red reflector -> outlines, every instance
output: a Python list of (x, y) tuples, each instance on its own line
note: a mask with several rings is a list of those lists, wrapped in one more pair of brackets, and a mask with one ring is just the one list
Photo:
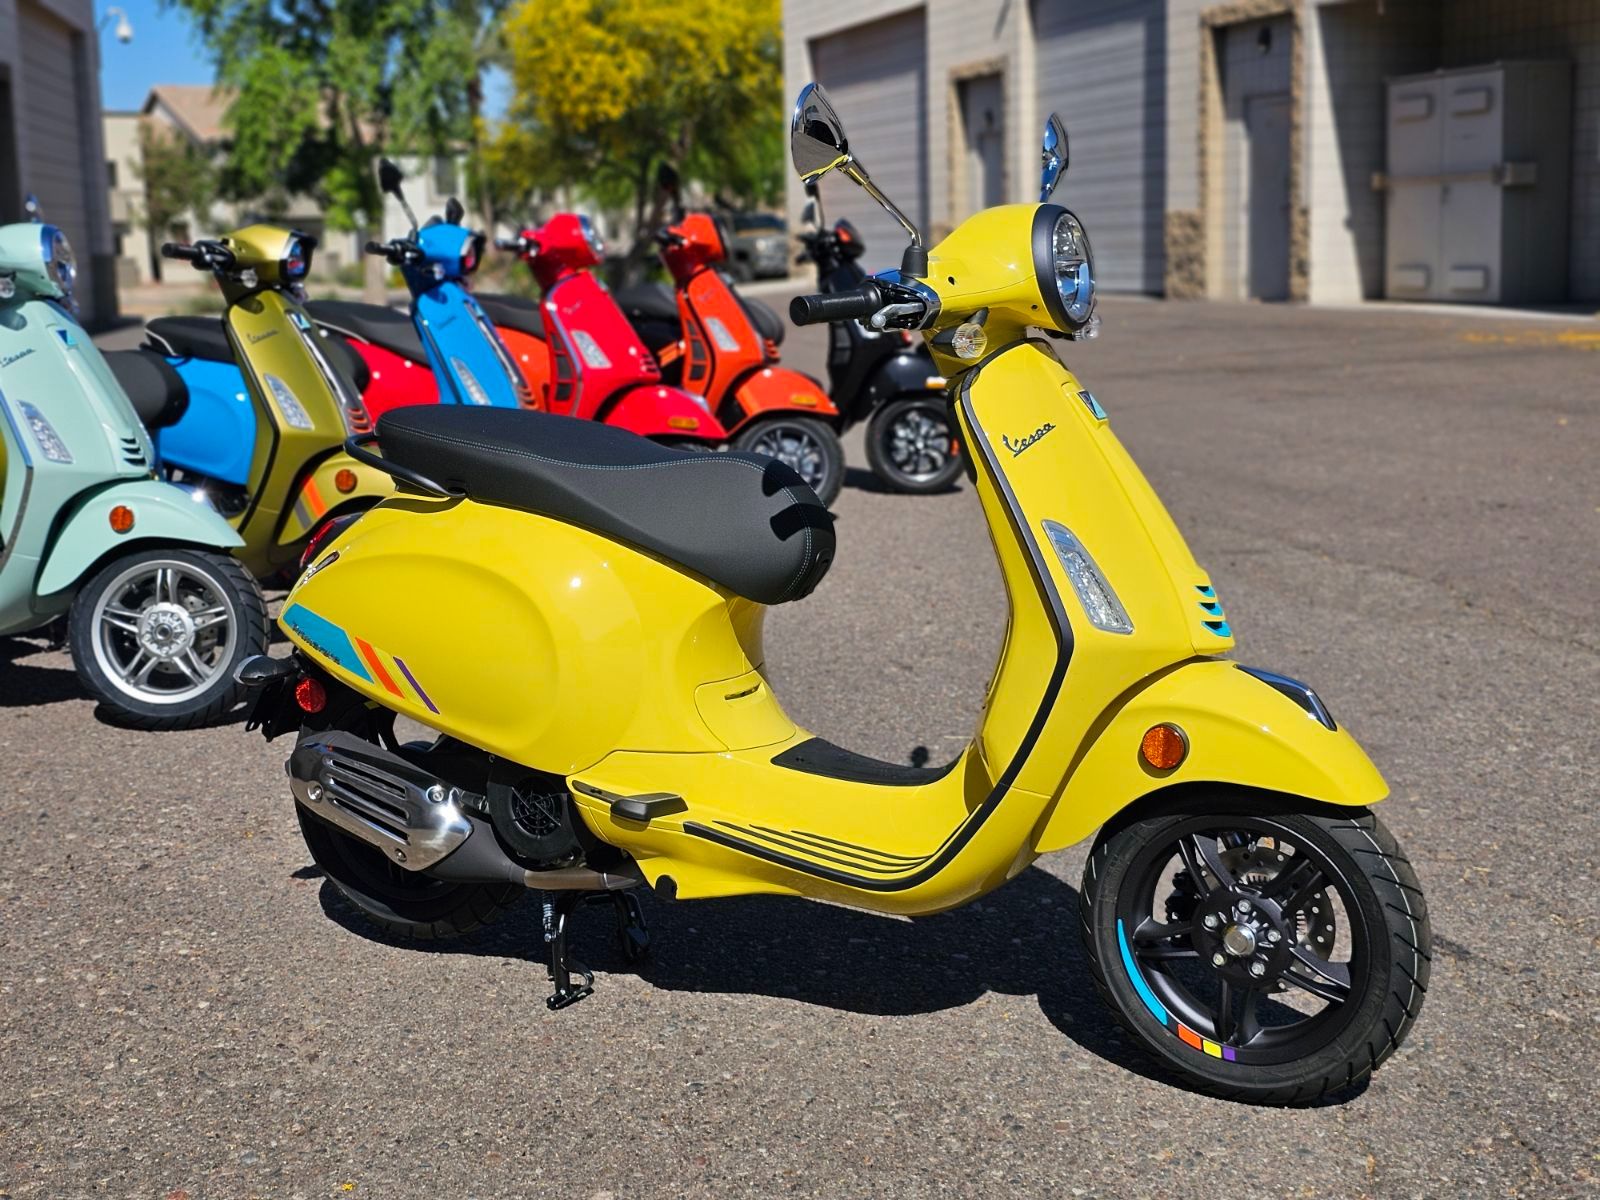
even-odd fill
[(327, 696), (324, 685), (315, 678), (308, 677), (300, 680), (295, 687), (295, 698), (299, 707), (308, 714), (320, 713), (326, 706)]

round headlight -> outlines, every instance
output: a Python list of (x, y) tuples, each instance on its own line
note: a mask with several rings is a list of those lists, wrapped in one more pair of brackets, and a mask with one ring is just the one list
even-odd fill
[(1077, 331), (1090, 322), (1095, 304), (1092, 252), (1088, 237), (1080, 221), (1071, 211), (1052, 205), (1041, 205), (1035, 225), (1035, 263), (1047, 308), (1063, 332)]
[(67, 238), (60, 230), (52, 227), (49, 232), (45, 246), (48, 272), (52, 279), (63, 292), (70, 295), (76, 280), (76, 263), (74, 254)]
[(579, 215), (579, 221), (582, 232), (590, 248), (598, 258), (603, 260), (605, 251), (603, 240), (587, 216)]

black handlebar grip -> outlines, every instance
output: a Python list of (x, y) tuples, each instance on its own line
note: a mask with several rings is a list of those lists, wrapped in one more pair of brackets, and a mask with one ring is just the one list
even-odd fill
[(382, 242), (376, 241), (368, 241), (364, 248), (365, 252), (369, 254), (387, 256), (389, 249), (388, 245)]
[(507, 251), (515, 251), (520, 252), (523, 247), (523, 240), (520, 236), (513, 238), (506, 238), (498, 237), (493, 241), (496, 249)]
[(163, 257), (194, 262), (198, 260), (199, 252), (195, 247), (180, 243), (168, 242), (161, 245), (160, 252)]
[(798, 326), (859, 318), (868, 316), (882, 307), (882, 299), (877, 285), (869, 281), (857, 289), (838, 293), (803, 295), (794, 297), (789, 308), (791, 321)]

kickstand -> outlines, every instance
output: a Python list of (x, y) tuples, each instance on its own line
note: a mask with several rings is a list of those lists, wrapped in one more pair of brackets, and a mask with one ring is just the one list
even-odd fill
[[(583, 892), (563, 892), (554, 895), (546, 893), (542, 904), (544, 937), (549, 953), (548, 974), (555, 990), (547, 999), (547, 1007), (553, 1011), (567, 1007), (593, 994), (593, 973), (570, 956), (568, 938), (569, 921), (573, 912), (583, 900)], [(573, 974), (582, 975), (583, 983), (575, 987), (572, 981)]]

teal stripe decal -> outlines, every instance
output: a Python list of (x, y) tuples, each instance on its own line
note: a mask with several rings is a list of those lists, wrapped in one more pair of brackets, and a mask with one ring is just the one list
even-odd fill
[(296, 602), (283, 613), (282, 620), (313, 648), (353, 675), (370, 682), (372, 677), (358, 655), (348, 634), (342, 629)]
[(1117, 932), (1122, 960), (1128, 975), (1137, 993), (1148, 1010), (1165, 1026), (1169, 1020), (1169, 1015), (1167, 1011), (1151, 990), (1134, 962), (1125, 933), (1123, 921), (1119, 918), (1117, 922)]

